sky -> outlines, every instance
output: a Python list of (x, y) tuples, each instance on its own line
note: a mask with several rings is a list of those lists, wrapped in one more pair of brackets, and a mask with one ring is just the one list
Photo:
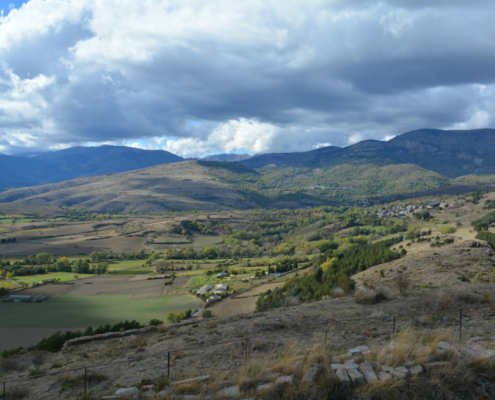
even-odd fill
[(10, 154), (61, 149), (74, 146), (110, 144), (165, 150), (187, 157), (233, 152), (263, 153), (305, 151), (329, 145), (347, 146), (366, 139), (388, 140), (399, 134), (420, 128), (467, 129), (494, 127), (495, 93), (495, 2), (490, 0), (188, 0), (50, 0), (0, 1), (0, 152)]

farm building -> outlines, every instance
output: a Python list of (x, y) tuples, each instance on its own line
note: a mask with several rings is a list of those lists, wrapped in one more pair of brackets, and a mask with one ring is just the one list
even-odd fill
[(10, 295), (9, 297), (9, 301), (18, 302), (30, 302), (33, 296), (29, 295)]
[(204, 285), (198, 290), (198, 294), (203, 295), (204, 295), (211, 291), (214, 287), (213, 285)]
[(207, 303), (208, 305), (216, 302), (221, 300), (221, 297), (217, 295), (213, 295), (208, 298)]
[(216, 276), (217, 279), (221, 279), (229, 277), (228, 276), (228, 274), (224, 272), (220, 272), (222, 273), (218, 273)]
[(219, 294), (226, 293), (228, 289), (228, 285), (226, 284), (217, 284), (216, 286), (215, 284), (214, 294)]

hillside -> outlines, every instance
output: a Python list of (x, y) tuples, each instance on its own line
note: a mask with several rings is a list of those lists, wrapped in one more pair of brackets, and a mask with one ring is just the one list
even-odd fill
[[(0, 193), (0, 202), (9, 202), (76, 207), (84, 208), (91, 211), (106, 212), (158, 212), (174, 210), (193, 210), (198, 209), (209, 210), (253, 207), (253, 203), (245, 199), (232, 185), (225, 182), (226, 178), (236, 176), (235, 172), (223, 170), (224, 179), (219, 178), (217, 170), (200, 165), (198, 161), (186, 161), (180, 163), (166, 164), (139, 170), (95, 177), (81, 178), (69, 181), (44, 185), (28, 188), (14, 189)], [(249, 170), (246, 166), (242, 170)]]
[(110, 146), (106, 145), (97, 147), (77, 147), (25, 157), (0, 156), (0, 166), (3, 172), (0, 178), (0, 188), (32, 186), (84, 177), (135, 170), (157, 165), (183, 161), (183, 158), (162, 150), (145, 150), (122, 146)]
[(495, 149), (495, 129), (488, 129), (457, 131), (447, 131), (435, 129), (423, 129), (402, 134), (387, 142), (372, 140), (366, 140), (345, 148), (331, 146), (303, 153), (289, 153), (267, 154), (256, 156), (240, 162), (255, 169), (273, 164), (312, 167), (326, 167), (347, 164), (356, 164), (360, 165), (370, 163), (379, 166), (404, 163), (415, 164), (421, 167), (452, 178), (469, 174), (493, 174), (495, 170), (495, 161), (491, 155)]

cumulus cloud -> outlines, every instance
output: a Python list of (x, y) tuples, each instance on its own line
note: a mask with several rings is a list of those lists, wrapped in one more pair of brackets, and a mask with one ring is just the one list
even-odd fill
[(464, 129), (493, 126), (495, 75), (495, 27), (492, 22), (495, 6), (494, 2), (461, 0), (454, 2), (319, 0), (264, 1), (186, 0), (179, 2), (156, 0), (141, 2), (129, 0), (32, 0), (0, 16), (0, 150), (11, 153), (86, 144), (123, 144), (144, 148), (162, 148), (184, 156), (194, 156), (242, 149), (254, 153), (309, 150), (330, 143), (343, 146), (365, 139), (386, 139), (406, 131), (424, 127)]

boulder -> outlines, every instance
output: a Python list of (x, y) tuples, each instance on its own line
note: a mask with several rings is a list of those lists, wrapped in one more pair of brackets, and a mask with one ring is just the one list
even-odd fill
[(458, 350), (453, 346), (447, 342), (443, 341), (442, 341), (437, 344), (436, 349), (442, 351), (446, 352), (450, 352), (454, 353), (459, 356), (460, 354)]
[(291, 386), (294, 384), (294, 380), (292, 376), (280, 376), (275, 380), (275, 384), (278, 385), (282, 385)]
[(302, 377), (302, 382), (309, 383), (314, 382), (322, 372), (322, 368), (319, 366), (313, 366), (307, 370), (303, 378)]
[(409, 371), (412, 376), (416, 376), (422, 373), (423, 371), (423, 367), (419, 365), (415, 365), (409, 369)]
[(273, 385), (272, 383), (269, 383), (260, 385), (257, 387), (257, 391), (262, 391), (270, 389)]
[(346, 369), (356, 369), (360, 366), (357, 364), (331, 364), (331, 368), (334, 370), (343, 368)]
[(379, 379), (378, 378), (371, 363), (366, 361), (360, 364), (359, 369), (363, 375), (366, 380), (367, 383), (371, 383), (375, 382)]
[(139, 395), (139, 389), (136, 387), (133, 387), (129, 388), (121, 388), (117, 390), (114, 394), (114, 396), (118, 396), (119, 398), (130, 399), (128, 400), (134, 399), (138, 399)]
[(230, 386), (219, 391), (219, 396), (233, 398), (239, 398), (241, 393), (240, 390), (239, 386)]
[(335, 373), (340, 382), (345, 385), (349, 385), (350, 383), (350, 379), (346, 369), (344, 368), (338, 368)]
[(378, 373), (378, 377), (380, 381), (385, 381), (393, 378), (385, 371), (381, 371)]
[(487, 349), (481, 346), (476, 343), (470, 343), (460, 349), (461, 354), (462, 353), (474, 361), (486, 359), (495, 356), (495, 351)]
[(203, 376), (187, 379), (185, 380), (172, 382), (170, 385), (172, 386), (184, 384), (196, 383), (205, 381), (210, 379), (210, 375), (206, 375), (208, 376)]
[(363, 386), (366, 382), (366, 381), (363, 375), (356, 369), (348, 369), (347, 372), (353, 383), (357, 386)]

